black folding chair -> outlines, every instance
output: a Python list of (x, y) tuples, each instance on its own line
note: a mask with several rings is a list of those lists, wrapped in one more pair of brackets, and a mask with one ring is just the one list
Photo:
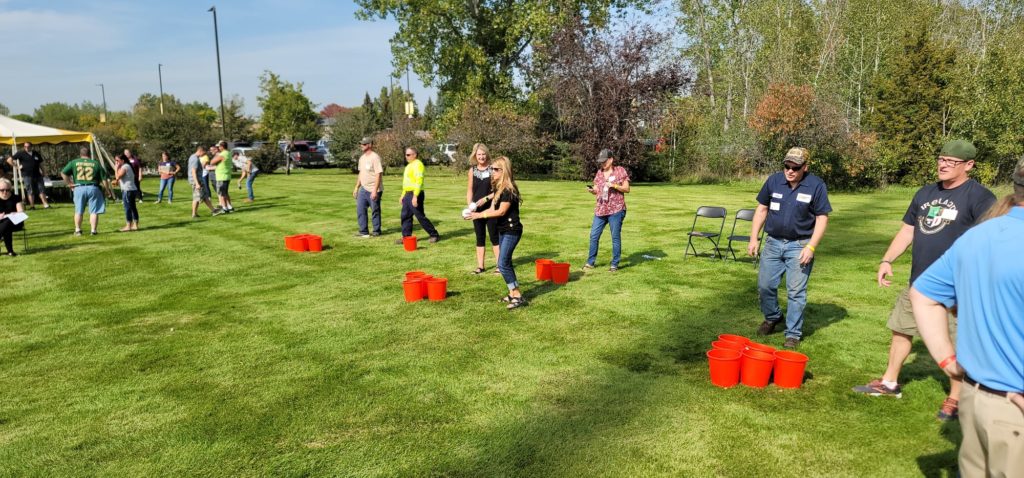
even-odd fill
[[(702, 206), (698, 208), (691, 230), (688, 234), (688, 242), (686, 251), (684, 257), (692, 250), (695, 256), (699, 255), (693, 243), (694, 238), (704, 238), (708, 240), (713, 244), (714, 250), (714, 257), (725, 259), (719, 249), (719, 239), (724, 229), (724, 224), (727, 213), (726, 209), (722, 207)], [(719, 219), (719, 232), (707, 231), (696, 231), (698, 219), (703, 218), (708, 219), (701, 224), (708, 223), (713, 224), (713, 219)]]
[[(732, 231), (728, 237), (727, 249), (731, 254), (734, 260), (737, 260), (735, 251), (732, 247), (732, 242), (750, 242), (750, 235), (736, 235), (736, 229), (738, 221), (741, 220), (748, 222), (752, 222), (755, 213), (755, 209), (739, 209), (734, 218), (734, 222), (732, 227)], [(764, 235), (763, 227), (759, 234), (758, 256), (761, 247), (761, 243)], [(755, 266), (758, 265), (756, 259), (754, 262)]]

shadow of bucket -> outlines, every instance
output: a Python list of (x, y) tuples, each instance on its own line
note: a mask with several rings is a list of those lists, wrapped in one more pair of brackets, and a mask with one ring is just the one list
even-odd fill
[(536, 273), (536, 280), (551, 280), (551, 266), (553, 263), (553, 261), (549, 259), (537, 259), (535, 265)]
[(403, 246), (405, 250), (410, 252), (416, 250), (417, 246), (417, 238), (414, 236), (405, 236), (402, 240)]
[(754, 350), (770, 354), (774, 354), (777, 350), (775, 348), (770, 346), (754, 342), (750, 342), (746, 344), (746, 345), (749, 350)]
[(306, 235), (302, 234), (297, 235), (287, 236), (285, 238), (285, 244), (287, 249), (297, 252), (304, 252), (308, 251), (308, 245)]
[(723, 341), (734, 342), (742, 344), (745, 346), (752, 341), (745, 337), (737, 335), (729, 334), (722, 334), (718, 336), (719, 341)]
[(768, 385), (775, 358), (773, 354), (755, 350), (747, 350), (742, 356), (740, 376), (742, 384), (752, 387), (762, 388)]
[(430, 301), (441, 301), (446, 298), (447, 288), (447, 279), (443, 278), (432, 278), (426, 281), (428, 294), (426, 295)]
[(423, 287), (421, 279), (417, 278), (413, 278), (402, 282), (405, 300), (408, 303), (420, 301), (423, 297)]
[(306, 236), (306, 240), (308, 251), (313, 252), (322, 252), (322, 237), (318, 235), (308, 234)]
[(741, 359), (740, 352), (733, 350), (714, 349), (706, 353), (709, 363), (710, 379), (713, 385), (720, 387), (726, 388), (734, 386), (740, 381)]
[(570, 263), (553, 263), (550, 265), (551, 273), (551, 279), (553, 283), (561, 285), (567, 284), (569, 277)]
[(801, 387), (807, 363), (809, 359), (805, 354), (792, 351), (777, 351), (774, 355), (775, 357), (774, 372), (774, 382), (777, 387), (795, 389)]
[(718, 341), (713, 341), (711, 344), (713, 350), (730, 350), (735, 351), (741, 354), (746, 350), (746, 346), (743, 343), (720, 340)]

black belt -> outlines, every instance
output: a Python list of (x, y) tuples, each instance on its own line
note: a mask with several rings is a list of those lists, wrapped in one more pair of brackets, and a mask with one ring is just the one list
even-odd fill
[(1005, 397), (1011, 392), (1002, 391), (993, 389), (986, 386), (980, 383), (965, 375), (964, 378), (964, 382), (981, 390), (1001, 397)]

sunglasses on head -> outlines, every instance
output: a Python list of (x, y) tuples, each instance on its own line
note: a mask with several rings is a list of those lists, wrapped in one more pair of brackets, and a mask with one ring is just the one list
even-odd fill
[(798, 165), (791, 166), (787, 164), (783, 164), (783, 166), (784, 170), (797, 171), (798, 171), (803, 168), (803, 165)]

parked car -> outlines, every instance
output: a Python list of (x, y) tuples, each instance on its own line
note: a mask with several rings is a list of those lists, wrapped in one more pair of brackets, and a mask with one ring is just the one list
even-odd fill
[(316, 147), (318, 151), (323, 152), (326, 161), (328, 165), (335, 166), (336, 160), (330, 149), (331, 143), (330, 139), (322, 138), (316, 142)]
[(236, 170), (242, 170), (245, 166), (248, 161), (248, 157), (251, 152), (256, 149), (252, 147), (236, 147), (231, 150), (232, 154), (232, 163)]
[(434, 155), (430, 158), (431, 163), (437, 164), (442, 162), (445, 164), (450, 164), (454, 163), (454, 159), (457, 149), (458, 144), (454, 143), (442, 143), (437, 145), (437, 150), (438, 154)]
[(326, 167), (327, 163), (323, 152), (318, 150), (313, 143), (306, 141), (293, 141), (289, 147), (289, 142), (282, 141), (278, 143), (282, 151), (291, 158), (291, 163), (293, 167)]

